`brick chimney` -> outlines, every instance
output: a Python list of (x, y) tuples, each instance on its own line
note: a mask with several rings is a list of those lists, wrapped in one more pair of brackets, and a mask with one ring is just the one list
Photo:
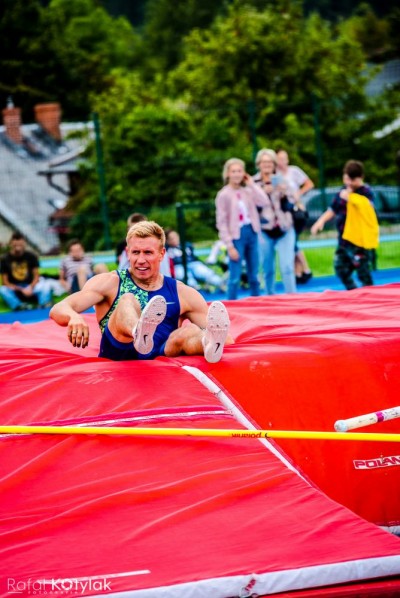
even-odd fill
[(5, 128), (5, 132), (8, 138), (13, 142), (17, 144), (21, 145), (23, 140), (23, 136), (21, 128), (21, 109), (15, 107), (10, 97), (7, 103), (7, 107), (2, 110), (3, 121)]
[(61, 131), (60, 127), (61, 119), (61, 108), (59, 103), (46, 103), (42, 104), (37, 104), (34, 109), (36, 122), (43, 127), (43, 128), (51, 137), (57, 141), (61, 141)]

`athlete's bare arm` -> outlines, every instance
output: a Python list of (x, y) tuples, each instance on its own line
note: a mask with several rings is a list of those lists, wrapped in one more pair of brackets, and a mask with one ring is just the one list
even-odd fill
[[(82, 290), (70, 295), (60, 302), (54, 305), (50, 311), (50, 316), (57, 324), (68, 327), (67, 335), (71, 343), (75, 346), (85, 348), (89, 342), (89, 327), (85, 318), (81, 313), (94, 306), (103, 311), (105, 314), (117, 291), (118, 285), (118, 276), (113, 272), (96, 275), (87, 281)], [(104, 310), (100, 309), (104, 303)]]
[(208, 308), (207, 303), (199, 292), (195, 289), (177, 280), (177, 287), (181, 308), (181, 319), (187, 319), (198, 326), (203, 329), (206, 327), (206, 320)]

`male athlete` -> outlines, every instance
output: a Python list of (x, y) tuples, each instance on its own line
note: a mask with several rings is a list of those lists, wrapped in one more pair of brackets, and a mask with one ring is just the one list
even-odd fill
[[(144, 221), (133, 225), (127, 233), (127, 251), (130, 265), (128, 269), (99, 274), (89, 279), (82, 289), (66, 298), (51, 309), (50, 315), (59, 325), (67, 327), (67, 335), (73, 346), (84, 348), (89, 344), (89, 327), (81, 313), (94, 305), (102, 335), (99, 356), (118, 361), (152, 359), (158, 356), (199, 355), (203, 354), (208, 362), (215, 363), (221, 359), (225, 343), (231, 344), (233, 340), (228, 336), (230, 321), (225, 307), (220, 301), (213, 302), (209, 307), (199, 292), (179, 281), (160, 274), (160, 265), (165, 254), (165, 237), (163, 229), (155, 222)], [(191, 321), (182, 325), (183, 320)]]

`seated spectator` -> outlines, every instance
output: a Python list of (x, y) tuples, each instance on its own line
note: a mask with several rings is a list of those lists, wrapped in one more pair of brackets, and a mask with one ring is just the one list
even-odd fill
[(206, 260), (206, 264), (214, 265), (218, 264), (222, 267), (225, 272), (228, 268), (228, 262), (226, 246), (221, 240), (216, 240), (213, 244), (210, 250), (210, 252)]
[(96, 274), (108, 272), (107, 266), (101, 263), (94, 265), (92, 258), (86, 255), (82, 243), (77, 239), (73, 239), (68, 244), (68, 255), (62, 260), (60, 265), (59, 280), (66, 292), (70, 293), (74, 293), (82, 289), (87, 280)]
[[(126, 249), (127, 245), (126, 238), (117, 244), (116, 253), (116, 260), (118, 265), (117, 269), (120, 270), (129, 269), (130, 265)], [(160, 269), (160, 273), (166, 276), (174, 277), (172, 262), (169, 257), (167, 253), (166, 253), (161, 263)], [(147, 221), (147, 217), (141, 213), (132, 213), (127, 220), (127, 233), (131, 227), (138, 222)]]
[(60, 281), (58, 275), (43, 274), (39, 276), (39, 280), (35, 288), (36, 292), (42, 291), (50, 293), (50, 296), (55, 297), (60, 297), (65, 294), (65, 290)]
[[(219, 266), (224, 273), (224, 274), (228, 272), (229, 266), (229, 258), (226, 246), (221, 240), (216, 240), (211, 247), (210, 252), (206, 260), (206, 264)], [(246, 268), (246, 261), (242, 259), (242, 270), (241, 274), (240, 287), (244, 289), (248, 289), (248, 278)], [(227, 278), (225, 274), (224, 279)]]
[(9, 244), (9, 251), (2, 257), (1, 262), (2, 285), (0, 288), (0, 295), (7, 305), (13, 310), (18, 310), (25, 309), (33, 303), (37, 304), (41, 307), (48, 307), (52, 305), (52, 293), (50, 288), (39, 286), (39, 263), (38, 258), (33, 252), (26, 250), (26, 239), (18, 232), (14, 232), (11, 237)]
[[(187, 278), (187, 284), (192, 287), (198, 289), (202, 283), (208, 286), (213, 286), (221, 289), (224, 285), (224, 279), (216, 273), (196, 256), (192, 244), (186, 242)], [(167, 252), (173, 262), (175, 278), (182, 281), (184, 278), (183, 253), (180, 244), (180, 238), (178, 233), (171, 229), (166, 229), (166, 246)]]

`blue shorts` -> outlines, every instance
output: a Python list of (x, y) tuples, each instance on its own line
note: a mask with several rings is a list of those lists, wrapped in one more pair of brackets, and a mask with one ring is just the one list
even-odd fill
[(138, 353), (134, 347), (133, 342), (124, 343), (117, 340), (113, 337), (107, 325), (101, 338), (100, 351), (98, 356), (101, 357), (116, 361), (137, 360), (152, 360), (159, 356), (164, 356), (165, 342), (159, 347), (156, 347), (156, 342), (151, 353), (145, 355)]

